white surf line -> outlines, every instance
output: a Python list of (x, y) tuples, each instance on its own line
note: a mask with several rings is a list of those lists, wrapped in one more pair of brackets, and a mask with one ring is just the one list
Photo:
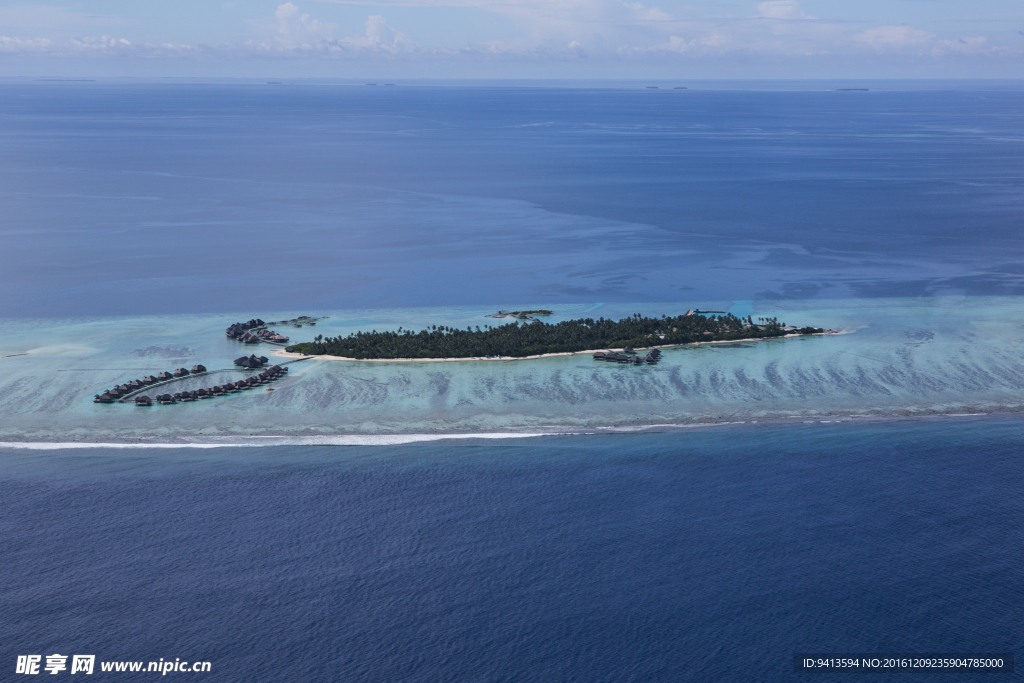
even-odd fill
[[(647, 430), (663, 428), (686, 430), (748, 424), (745, 419), (731, 421), (683, 423), (665, 423), (637, 426), (576, 428), (571, 431), (458, 433), (446, 434), (361, 434), (305, 436), (293, 437), (276, 435), (241, 437), (225, 437), (221, 442), (171, 442), (151, 443), (109, 442), (24, 442), (8, 441), (0, 442), (0, 450), (63, 450), (86, 449), (186, 449), (253, 448), (296, 446), (386, 446), (449, 440), (505, 440), (540, 437), (597, 436), (616, 434), (630, 435)], [(941, 413), (930, 415), (858, 415), (849, 417), (871, 418), (880, 421), (903, 421), (930, 418), (987, 416), (991, 413)], [(748, 422), (764, 427), (786, 427), (786, 418), (761, 418)], [(801, 424), (849, 424), (854, 420), (840, 417), (831, 420), (803, 419)]]
[(293, 446), (382, 446), (450, 440), (486, 439), (492, 440), (528, 438), (547, 436), (561, 436), (559, 433), (513, 433), (416, 434), (400, 435), (349, 435), (294, 437), (271, 436), (249, 437), (252, 441), (169, 443), (85, 442), (0, 442), (0, 449), (19, 450), (60, 450), (105, 448), (110, 449), (177, 449), (186, 448), (197, 449)]
[(55, 450), (78, 449), (94, 449), (98, 448), (117, 449), (199, 448), (242, 447), (247, 444), (207, 444), (193, 443), (173, 444), (169, 443), (163, 444), (122, 443), (114, 442), (0, 442), (0, 449), (21, 450)]

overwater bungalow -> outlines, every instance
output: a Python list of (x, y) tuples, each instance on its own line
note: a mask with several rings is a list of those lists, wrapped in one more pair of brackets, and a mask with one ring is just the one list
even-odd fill
[(105, 392), (100, 395), (95, 395), (94, 399), (94, 403), (113, 403), (115, 399), (109, 392)]
[(237, 338), (245, 333), (249, 330), (263, 327), (266, 323), (260, 319), (256, 318), (257, 319), (251, 319), (245, 323), (235, 323), (228, 327), (226, 331), (227, 336), (233, 338)]
[(189, 375), (191, 373), (185, 368), (180, 368), (174, 371), (174, 377), (184, 377)]
[(194, 374), (204, 373), (207, 372), (206, 367), (200, 364), (192, 366), (191, 373)]
[(264, 356), (257, 358), (254, 354), (248, 357), (244, 357), (244, 356), (234, 360), (234, 365), (249, 369), (253, 369), (261, 367), (268, 362), (268, 358)]
[(165, 381), (173, 379), (175, 377), (169, 372), (160, 372), (157, 376), (157, 381)]
[(143, 378), (143, 382), (148, 385), (156, 383), (159, 381), (157, 377), (151, 375)]
[(632, 358), (622, 353), (614, 352), (599, 352), (599, 354), (594, 354), (594, 360), (601, 360), (606, 362), (629, 363)]
[(175, 398), (169, 394), (165, 394), (157, 396), (157, 401), (162, 405), (168, 405), (175, 404), (176, 402)]
[(148, 407), (152, 407), (153, 403), (152, 399), (148, 396), (143, 395), (135, 398), (135, 402), (137, 406)]

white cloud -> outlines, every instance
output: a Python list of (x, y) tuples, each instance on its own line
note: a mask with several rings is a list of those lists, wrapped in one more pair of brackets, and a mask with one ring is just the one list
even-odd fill
[(631, 11), (634, 18), (640, 21), (668, 21), (673, 18), (658, 7), (648, 8), (639, 2), (633, 2), (626, 5)]
[(382, 15), (373, 15), (366, 18), (364, 34), (336, 38), (337, 26), (320, 21), (301, 11), (299, 7), (290, 1), (277, 7), (273, 23), (264, 27), (273, 35), (261, 41), (249, 41), (241, 44), (224, 46), (221, 50), (237, 55), (276, 56), (299, 56), (333, 58), (356, 58), (371, 55), (393, 55), (417, 50), (416, 46), (404, 37), (403, 33), (390, 27)]
[(790, 20), (803, 19), (812, 19), (800, 9), (798, 0), (771, 0), (757, 4), (759, 16), (764, 18)]
[(935, 37), (924, 31), (907, 26), (879, 26), (864, 31), (852, 37), (853, 42), (863, 44), (878, 49), (887, 49), (925, 46)]
[(979, 36), (963, 37), (952, 40), (937, 41), (932, 49), (932, 55), (939, 56), (951, 54), (972, 55), (996, 55), (1007, 56), (1024, 54), (1024, 50), (1002, 46), (990, 46), (986, 37)]
[(59, 42), (44, 38), (14, 38), (0, 35), (0, 54), (10, 54), (68, 56), (84, 56), (93, 55), (149, 57), (168, 56), (199, 56), (202, 50), (189, 45), (166, 43), (155, 44), (150, 42), (134, 43), (126, 39), (107, 35), (76, 37), (64, 42)]
[(336, 27), (311, 18), (309, 14), (302, 14), (297, 6), (290, 1), (278, 6), (275, 12), (275, 39), (279, 46), (285, 49), (297, 49), (312, 46), (318, 42), (330, 38)]
[(668, 41), (655, 46), (656, 51), (657, 50), (668, 52), (683, 53), (687, 51), (690, 46), (684, 38), (676, 35), (670, 35)]
[(85, 37), (73, 38), (65, 45), (54, 45), (55, 51), (61, 54), (81, 54), (134, 56), (143, 58), (154, 57), (181, 56), (197, 56), (201, 54), (201, 50), (189, 45), (169, 43), (156, 44), (148, 42), (134, 43), (124, 38), (103, 35), (99, 37)]
[(44, 53), (50, 50), (53, 42), (44, 38), (20, 38), (16, 37), (0, 36), (0, 53)]
[(93, 37), (73, 38), (70, 42), (73, 47), (83, 50), (87, 50), (108, 51), (129, 48), (133, 47), (131, 42), (123, 38), (117, 38), (105, 35), (100, 37)]
[(349, 44), (366, 48), (372, 50), (392, 53), (415, 47), (405, 38), (403, 33), (388, 26), (384, 17), (380, 15), (371, 15), (365, 23), (365, 36), (356, 36), (345, 39)]
[[(40, 32), (24, 37), (0, 37), (0, 54), (109, 55), (160, 56), (303, 57), (321, 59), (520, 60), (582, 60), (650, 58), (685, 61), (692, 59), (738, 55), (742, 57), (793, 57), (828, 54), (853, 56), (883, 53), (935, 58), (945, 55), (1020, 55), (1022, 50), (990, 45), (984, 36), (942, 38), (910, 26), (881, 26), (869, 27), (818, 19), (803, 12), (798, 0), (751, 0), (747, 16), (680, 18), (637, 0), (289, 0), (252, 26), (258, 35), (251, 40), (203, 47), (169, 43), (135, 42), (117, 26), (106, 35), (57, 39)], [(340, 28), (303, 11), (298, 4), (319, 1), (371, 6), (470, 7), (498, 14), (520, 29), (519, 37), (437, 48), (420, 47), (388, 23), (384, 12), (368, 15), (361, 33), (345, 36)], [(51, 10), (41, 5), (38, 10), (18, 9), (25, 21), (42, 21)], [(675, 13), (686, 15), (693, 7), (673, 5)], [(0, 20), (11, 15), (8, 9), (0, 8)]]

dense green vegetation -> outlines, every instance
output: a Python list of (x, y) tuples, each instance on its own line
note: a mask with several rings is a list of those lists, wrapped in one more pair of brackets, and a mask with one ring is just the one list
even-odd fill
[[(321, 334), (314, 341), (286, 347), (288, 351), (315, 355), (326, 354), (361, 359), (430, 358), (461, 358), (491, 356), (521, 357), (550, 353), (632, 347), (637, 348), (708, 341), (779, 337), (787, 333), (776, 319), (760, 319), (756, 325), (751, 318), (741, 319), (732, 315), (714, 316), (693, 315), (673, 317), (649, 318), (637, 314), (618, 321), (588, 318), (551, 324), (538, 321), (461, 329), (439, 326), (416, 332), (410, 330), (358, 332), (345, 337), (324, 338)], [(823, 332), (820, 328), (805, 327), (795, 332), (802, 334)]]

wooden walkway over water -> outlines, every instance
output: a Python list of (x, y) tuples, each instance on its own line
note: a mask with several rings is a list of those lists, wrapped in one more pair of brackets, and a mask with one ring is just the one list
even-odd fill
[[(124, 403), (133, 398), (155, 388), (160, 387), (196, 377), (203, 377), (209, 375), (250, 370), (254, 372), (267, 369), (270, 365), (259, 368), (246, 369), (240, 368), (233, 368), (214, 370), (209, 370), (205, 372), (186, 375), (181, 377), (175, 377), (171, 379), (147, 385), (124, 395), (118, 398), (117, 402)], [(312, 357), (305, 357), (273, 364), (282, 366), (303, 361), (308, 360)]]

